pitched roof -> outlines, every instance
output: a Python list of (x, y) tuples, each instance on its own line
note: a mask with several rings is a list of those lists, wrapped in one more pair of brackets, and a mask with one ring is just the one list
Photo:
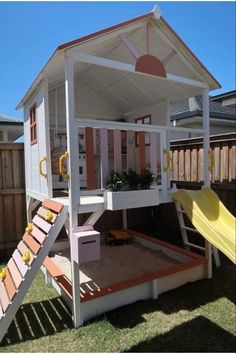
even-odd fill
[[(197, 116), (202, 116), (203, 108), (202, 100), (202, 96), (198, 96), (188, 99), (184, 100), (180, 102), (175, 103), (171, 105), (171, 120), (175, 120)], [(209, 102), (210, 118), (218, 118), (236, 121), (236, 109), (233, 107), (223, 107), (221, 103), (213, 101), (209, 97)]]
[(178, 43), (178, 50), (184, 57), (188, 58), (192, 66), (195, 66), (199, 72), (203, 76), (205, 80), (208, 84), (211, 90), (222, 87), (216, 79), (207, 69), (190, 49), (177, 34), (172, 28), (164, 19), (161, 15), (157, 20), (154, 9), (153, 11), (137, 17), (131, 19), (110, 27), (101, 30), (85, 36), (60, 45), (56, 49), (49, 59), (28, 90), (25, 95), (16, 107), (17, 109), (22, 108), (25, 102), (29, 96), (41, 81), (43, 79), (49, 64), (51, 64), (66, 50), (73, 47), (90, 41), (106, 35), (114, 31), (127, 27), (127, 32), (130, 25), (147, 20), (152, 20), (157, 26), (157, 21), (162, 31), (166, 32), (165, 34), (168, 40), (174, 43)]
[(212, 100), (217, 101), (217, 100), (226, 99), (233, 97), (235, 97), (236, 95), (236, 90), (232, 90), (232, 91), (225, 92), (214, 96), (212, 96)]
[(23, 120), (22, 120), (18, 118), (8, 116), (0, 113), (0, 124), (4, 124), (23, 125)]

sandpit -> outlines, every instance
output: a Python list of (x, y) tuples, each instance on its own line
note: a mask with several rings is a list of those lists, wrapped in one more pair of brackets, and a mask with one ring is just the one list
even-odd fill
[[(85, 292), (106, 287), (120, 282), (136, 278), (140, 276), (155, 272), (168, 267), (173, 266), (179, 263), (178, 261), (170, 257), (160, 250), (156, 251), (144, 246), (137, 242), (127, 245), (125, 245), (112, 247), (104, 244), (101, 245), (101, 257), (99, 261), (95, 261), (83, 264), (80, 265), (80, 276), (81, 290), (85, 291)], [(68, 249), (52, 254), (52, 259), (68, 278), (71, 279), (71, 273), (70, 250)]]

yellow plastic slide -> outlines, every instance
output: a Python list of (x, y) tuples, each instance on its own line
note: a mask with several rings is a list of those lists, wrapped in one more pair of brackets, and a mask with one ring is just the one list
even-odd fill
[(182, 189), (173, 194), (173, 198), (175, 201), (179, 201), (191, 222), (204, 238), (221, 251), (236, 265), (236, 220), (231, 213), (227, 210), (214, 191), (209, 188), (202, 188), (204, 189), (193, 191)]

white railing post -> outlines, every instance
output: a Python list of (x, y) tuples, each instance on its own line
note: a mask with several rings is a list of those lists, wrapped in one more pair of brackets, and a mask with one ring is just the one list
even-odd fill
[[(210, 188), (210, 173), (208, 168), (209, 164), (209, 158), (210, 138), (209, 139), (210, 131), (209, 110), (209, 90), (205, 88), (202, 92), (203, 112), (203, 127), (204, 131), (203, 136), (203, 140), (204, 162), (204, 187)], [(205, 248), (206, 250), (205, 255), (207, 262), (207, 277), (210, 279), (212, 276), (212, 246), (206, 239), (205, 244)]]
[[(78, 152), (78, 128), (76, 127), (75, 120), (74, 93), (74, 66), (73, 59), (71, 56), (65, 55), (65, 90), (66, 112), (67, 138), (67, 149), (69, 153), (69, 164), (68, 168), (69, 178), (69, 212), (70, 228), (69, 232), (70, 238), (70, 245), (72, 244), (71, 240), (73, 236), (73, 228), (78, 226), (78, 209), (80, 184)], [(79, 265), (73, 261), (73, 258), (71, 257), (71, 277), (72, 281), (73, 305), (72, 309), (74, 326), (77, 327), (81, 325), (83, 321), (82, 316), (80, 302), (80, 288)], [(72, 257), (72, 247), (70, 247), (71, 251), (71, 255)]]
[(165, 155), (164, 154), (164, 150), (167, 150), (167, 143), (166, 134), (166, 130), (162, 130), (160, 135), (161, 147), (161, 155), (160, 153), (161, 161), (161, 184), (162, 190), (164, 193), (167, 192), (168, 186), (168, 172), (164, 171), (164, 167), (166, 163)]
[(209, 156), (208, 154), (210, 146), (210, 139), (209, 137), (210, 133), (209, 112), (209, 94), (208, 89), (203, 89), (202, 93), (203, 111), (203, 127), (204, 131), (203, 136), (203, 140), (204, 160), (204, 187), (210, 187), (210, 174), (208, 169), (209, 163)]
[(100, 156), (101, 162), (100, 160), (101, 168), (101, 189), (105, 189), (108, 176), (108, 167), (109, 163), (108, 154), (108, 133), (107, 129), (103, 128), (101, 128), (100, 131)]

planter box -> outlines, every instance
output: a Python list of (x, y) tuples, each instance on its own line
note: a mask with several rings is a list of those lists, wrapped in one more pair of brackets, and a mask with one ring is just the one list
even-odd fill
[(115, 192), (109, 191), (105, 191), (104, 195), (104, 199), (105, 209), (112, 210), (120, 210), (127, 209), (144, 207), (158, 205), (159, 203), (159, 189), (150, 189), (148, 190), (141, 190), (127, 191)]

